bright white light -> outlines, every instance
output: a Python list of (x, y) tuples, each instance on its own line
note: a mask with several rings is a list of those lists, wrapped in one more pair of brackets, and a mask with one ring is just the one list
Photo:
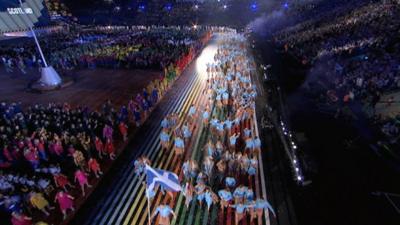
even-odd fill
[(199, 6), (197, 4), (194, 6), (196, 10), (197, 8), (198, 10)]
[(299, 168), (296, 167), (295, 170), (297, 172), (299, 172)]
[(298, 161), (294, 159), (293, 162), (294, 163), (296, 164), (297, 162)]
[(297, 180), (300, 181), (302, 180), (302, 177), (301, 176), (297, 176)]
[(207, 64), (210, 64), (214, 62), (214, 57), (217, 52), (218, 47), (214, 45), (210, 45), (204, 49), (196, 61), (196, 69), (199, 76), (204, 79), (207, 79)]
[(227, 5), (223, 5), (223, 8), (226, 9), (227, 7)]
[(194, 27), (192, 28), (197, 29), (198, 26), (196, 24), (192, 26)]

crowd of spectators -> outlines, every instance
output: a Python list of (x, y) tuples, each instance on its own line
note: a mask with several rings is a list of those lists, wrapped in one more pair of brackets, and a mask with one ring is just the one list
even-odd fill
[[(177, 27), (95, 27), (93, 28), (87, 28), (73, 29), (59, 32), (40, 38), (43, 50), (48, 59), (48, 63), (57, 69), (66, 70), (66, 69), (103, 67), (112, 68), (145, 68), (162, 69), (179, 60), (181, 56), (189, 53), (191, 47), (197, 48), (200, 45), (195, 43), (205, 34), (205, 30), (200, 28), (194, 29), (190, 27), (181, 28)], [(43, 63), (32, 41), (28, 41), (23, 44), (20, 43), (1, 46), (0, 55), (7, 72), (11, 72), (18, 68), (24, 74), (28, 68), (40, 67)]]
[(61, 211), (66, 219), (68, 209), (73, 209), (73, 194), (69, 193), (74, 186), (81, 186), (82, 195), (85, 195), (85, 188), (89, 187), (88, 178), (93, 175), (97, 177), (101, 174), (100, 163), (103, 159), (102, 155), (108, 155), (112, 160), (115, 153), (114, 140), (125, 133), (118, 135), (113, 130), (128, 123), (128, 117), (122, 109), (117, 113), (110, 102), (105, 103), (101, 112), (92, 111), (85, 107), (72, 108), (68, 103), (62, 104), (34, 105), (25, 109), (18, 103), (8, 104), (3, 101), (0, 105), (0, 144), (1, 150), (0, 159), (1, 173), (0, 177), (1, 209), (12, 214), (12, 224), (24, 224), (17, 221), (29, 220), (26, 214), (33, 214), (38, 210), (48, 217), (54, 208), (51, 202), (57, 201)]
[(177, 61), (181, 56), (188, 53), (192, 44), (204, 33), (199, 29), (183, 28), (185, 29), (173, 28), (158, 28), (147, 30), (133, 30), (120, 29), (116, 31), (107, 31), (107, 37), (97, 39), (96, 41), (84, 42), (74, 46), (64, 49), (60, 51), (51, 53), (51, 57), (54, 64), (60, 67), (77, 66), (83, 67), (87, 66), (92, 67), (98, 66), (116, 68), (150, 68), (159, 69), (164, 68), (170, 64)]
[[(93, 181), (101, 176), (105, 165), (115, 159), (118, 153), (118, 142), (126, 142), (128, 138), (128, 132), (131, 127), (140, 126), (146, 119), (154, 107), (187, 65), (210, 37), (206, 34), (203, 39), (190, 40), (190, 32), (188, 29), (186, 39), (181, 32), (181, 39), (170, 39), (169, 32), (164, 36), (171, 42), (186, 41), (185, 45), (192, 50), (173, 57), (175, 61), (164, 67), (164, 74), (158, 79), (153, 80), (141, 92), (133, 96), (126, 105), (121, 106), (119, 110), (114, 107), (111, 101), (105, 102), (100, 110), (94, 111), (84, 106), (71, 107), (68, 103), (58, 104), (23, 106), (19, 103), (11, 103), (1, 102), (0, 107), (0, 203), (1, 211), (11, 215), (12, 225), (29, 224), (40, 221), (49, 221), (48, 216), (54, 213), (56, 204), (65, 220), (71, 211), (75, 210), (76, 201), (87, 193), (87, 189), (92, 187)], [(103, 40), (101, 35), (106, 36), (110, 33), (108, 28), (104, 31), (98, 31), (89, 36), (81, 36), (77, 39), (73, 39), (81, 44), (93, 40)], [(24, 47), (12, 49), (13, 53), (8, 56), (16, 56), (20, 58), (28, 55)], [(143, 33), (148, 33), (150, 37), (154, 37), (165, 28), (156, 28), (151, 31), (137, 31), (138, 37)], [(123, 29), (124, 35), (119, 34), (115, 41), (123, 40), (132, 33)], [(59, 38), (64, 41), (59, 46), (68, 46), (64, 38), (56, 34), (55, 39)], [(161, 39), (151, 39), (159, 45), (166, 44)], [(175, 48), (174, 43), (166, 46), (164, 51), (171, 51), (166, 48)], [(142, 45), (151, 45), (144, 37)]]
[(178, 75), (174, 67), (168, 67), (164, 79), (156, 79), (129, 101), (127, 105), (116, 110), (110, 100), (105, 103), (100, 111), (92, 111), (88, 108), (79, 106), (74, 109), (66, 103), (62, 104), (34, 105), (24, 110), (20, 103), (14, 103), (8, 104), (4, 102), (0, 104), (0, 146), (1, 150), (0, 159), (0, 200), (1, 210), (12, 215), (12, 224), (31, 224), (32, 217), (26, 215), (33, 215), (33, 220), (37, 222), (40, 218), (46, 221), (48, 216), (54, 211), (55, 205), (50, 202), (54, 201), (58, 203), (58, 208), (66, 219), (70, 209), (74, 211), (74, 199), (84, 195), (91, 186), (90, 181), (101, 176), (103, 166), (117, 157), (116, 141), (127, 141), (129, 127), (140, 126), (146, 119), (155, 105), (169, 88)]
[[(400, 5), (398, 1), (385, 1), (381, 0), (365, 2), (366, 1), (349, 1), (352, 4), (332, 5), (324, 10), (318, 7), (319, 12), (314, 16), (274, 33), (274, 40), (288, 53), (295, 57), (303, 64), (311, 67), (305, 86), (316, 97), (320, 103), (327, 105), (336, 111), (335, 116), (343, 114), (343, 109), (348, 109), (353, 102), (361, 103), (362, 110), (359, 110), (372, 120), (384, 137), (384, 141), (380, 144), (397, 145), (398, 150), (399, 128), (398, 118), (382, 116), (376, 110), (375, 106), (384, 99), (385, 94), (396, 92), (400, 89), (400, 40), (400, 19), (398, 15)], [(315, 10), (314, 6), (310, 11)]]
[(56, 19), (66, 18), (70, 19), (74, 19), (72, 16), (72, 14), (68, 8), (64, 3), (59, 0), (45, 0), (45, 4), (50, 15), (53, 20)]

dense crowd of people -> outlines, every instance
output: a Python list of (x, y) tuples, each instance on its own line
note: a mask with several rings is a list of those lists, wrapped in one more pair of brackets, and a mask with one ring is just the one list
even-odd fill
[[(53, 213), (56, 204), (66, 220), (69, 212), (75, 210), (76, 199), (86, 195), (87, 189), (92, 187), (90, 182), (103, 174), (102, 167), (111, 160), (114, 160), (119, 152), (116, 145), (119, 140), (127, 142), (129, 127), (138, 127), (145, 121), (154, 107), (179, 76), (181, 72), (190, 62), (208, 39), (210, 35), (205, 35), (203, 39), (186, 43), (191, 50), (186, 53), (176, 57), (175, 61), (164, 68), (164, 74), (159, 78), (152, 81), (139, 93), (133, 96), (126, 105), (121, 106), (119, 110), (114, 107), (111, 101), (104, 103), (101, 110), (95, 112), (84, 106), (73, 107), (66, 103), (62, 104), (34, 105), (25, 108), (19, 103), (11, 103), (1, 102), (0, 107), (0, 165), (1, 169), (0, 178), (0, 204), (2, 211), (10, 214), (13, 225), (22, 224), (31, 224), (40, 220), (46, 221), (48, 216)], [(27, 52), (21, 49), (19, 57)], [(85, 38), (81, 37), (80, 42), (84, 42)], [(156, 29), (154, 35), (160, 31)], [(174, 48), (171, 44), (168, 48)], [(165, 42), (160, 41), (160, 45)]]
[(72, 15), (72, 14), (68, 8), (62, 1), (58, 0), (44, 0), (45, 4), (49, 13), (49, 14), (53, 20), (56, 19), (74, 19)]
[[(201, 46), (200, 40), (207, 32), (201, 28), (194, 29), (189, 27), (95, 27), (91, 28), (72, 29), (65, 31), (61, 31), (45, 36), (39, 38), (44, 54), (47, 59), (47, 63), (59, 70), (67, 70), (79, 68), (93, 68), (97, 67), (114, 68), (145, 68), (162, 69), (177, 61), (183, 56), (196, 49)], [(28, 69), (42, 67), (43, 63), (32, 41), (26, 41), (24, 44), (18, 43), (1, 46), (0, 57), (7, 72), (12, 72), (16, 70), (26, 73)]]
[(199, 29), (183, 28), (185, 29), (173, 28), (156, 28), (156, 29), (132, 31), (128, 30), (121, 30), (109, 33), (106, 38), (100, 38), (94, 41), (80, 43), (79, 45), (69, 47), (60, 51), (51, 53), (51, 57), (53, 60), (53, 64), (64, 69), (70, 67), (88, 67), (92, 68), (96, 67), (121, 68), (148, 68), (161, 69), (177, 61), (183, 55), (189, 53), (191, 47), (204, 33)]
[[(83, 68), (148, 68), (165, 70), (163, 76), (153, 81), (125, 105), (116, 110), (111, 101), (106, 102), (101, 110), (93, 111), (84, 106), (72, 107), (66, 103), (62, 104), (35, 105), (25, 108), (19, 103), (0, 103), (0, 208), (10, 215), (13, 224), (30, 224), (47, 218), (57, 207), (66, 219), (70, 211), (75, 211), (75, 199), (84, 196), (91, 187), (91, 180), (98, 178), (103, 174), (102, 167), (107, 161), (116, 159), (118, 153), (116, 146), (118, 141), (127, 141), (130, 127), (139, 127), (146, 119), (154, 107), (203, 45), (206, 30), (195, 27), (111, 27), (72, 28), (39, 38), (49, 64), (60, 70), (69, 70)], [(220, 43), (213, 62), (207, 64), (207, 84), (203, 92), (208, 100), (206, 105), (190, 105), (187, 117), (180, 118), (177, 114), (168, 114), (161, 123), (162, 130), (160, 134), (161, 149), (165, 152), (171, 151), (181, 159), (182, 187), (186, 207), (196, 204), (206, 205), (208, 211), (213, 204), (219, 204), (220, 210), (235, 209), (235, 225), (248, 216), (252, 220), (263, 215), (265, 209), (272, 209), (268, 202), (257, 195), (253, 189), (258, 170), (261, 143), (254, 124), (255, 99), (257, 95), (255, 88), (251, 83), (251, 73), (255, 66), (247, 57), (243, 37), (235, 34), (225, 34), (225, 40)], [(400, 149), (400, 114), (396, 111), (392, 117), (381, 116), (376, 110), (376, 106), (386, 94), (400, 91), (400, 32), (400, 1), (388, 0), (376, 0), (370, 1), (352, 0), (345, 4), (329, 3), (293, 10), (300, 22), (273, 32), (273, 39), (284, 51), (311, 68), (304, 87), (314, 96), (316, 101), (330, 107), (336, 117), (346, 114), (346, 110), (361, 106), (361, 112), (371, 119), (372, 124), (381, 135), (378, 144), (386, 149)], [(29, 42), (0, 46), (0, 57), (6, 72), (11, 74), (17, 70), (24, 74), (33, 69), (41, 69), (43, 63), (33, 43)], [(182, 21), (189, 21), (187, 11), (198, 12), (193, 4), (180, 3), (181, 10), (160, 8), (156, 18), (141, 17), (145, 23), (153, 23), (163, 18), (172, 22), (182, 17)], [(197, 123), (202, 123), (201, 127), (209, 132), (203, 144), (201, 158), (185, 157), (192, 142)], [(170, 215), (176, 216), (169, 205), (158, 205), (153, 216), (160, 213), (160, 221), (169, 224)], [(144, 172), (144, 166), (151, 163), (145, 156), (134, 162), (138, 175)], [(43, 216), (31, 218), (39, 213)]]
[(363, 112), (368, 118), (372, 118), (378, 128), (388, 139), (382, 142), (394, 144), (399, 138), (398, 133), (399, 125), (396, 118), (387, 118), (376, 111), (376, 104), (382, 101), (384, 95), (400, 90), (400, 68), (398, 64), (400, 57), (399, 33), (400, 25), (398, 14), (400, 6), (398, 1), (375, 1), (367, 2), (354, 0), (349, 4), (333, 6), (304, 21), (279, 31), (275, 34), (274, 39), (288, 53), (294, 56), (302, 63), (311, 67), (305, 86), (316, 98), (322, 104), (328, 105), (336, 111), (335, 116), (343, 115), (353, 102), (361, 103)]
[(1, 206), (3, 210), (12, 214), (12, 224), (30, 224), (22, 222), (32, 220), (26, 215), (33, 214), (37, 210), (41, 211), (45, 216), (49, 216), (54, 207), (51, 202), (56, 201), (65, 219), (67, 215), (67, 210), (74, 209), (72, 188), (79, 186), (84, 197), (86, 188), (90, 188), (89, 179), (93, 175), (97, 177), (102, 173), (99, 162), (105, 154), (112, 159), (115, 154), (114, 139), (119, 136), (112, 131), (121, 123), (128, 123), (122, 112), (116, 112), (109, 101), (105, 104), (101, 112), (91, 111), (85, 107), (72, 108), (68, 103), (62, 104), (34, 105), (24, 110), (20, 104), (16, 103), (8, 104), (4, 102), (0, 105), (0, 118), (1, 173)]
[[(207, 84), (203, 91), (206, 95), (206, 104), (200, 102), (190, 106), (186, 117), (181, 118), (176, 114), (167, 115), (161, 122), (160, 142), (164, 152), (171, 152), (181, 159), (183, 176), (182, 187), (186, 207), (195, 204), (205, 205), (209, 211), (213, 204), (219, 204), (222, 213), (230, 208), (235, 211), (235, 224), (237, 225), (248, 215), (253, 220), (263, 215), (264, 210), (272, 209), (268, 202), (255, 193), (255, 178), (258, 174), (259, 157), (261, 150), (261, 141), (257, 135), (256, 127), (254, 121), (255, 99), (257, 95), (255, 88), (251, 82), (251, 74), (255, 67), (254, 63), (248, 60), (246, 53), (246, 45), (243, 36), (231, 33), (224, 35), (218, 46), (218, 50), (214, 57), (214, 61), (207, 64)], [(189, 154), (195, 154), (195, 150), (190, 149), (194, 138), (193, 131), (199, 122), (208, 133), (203, 146), (199, 146), (202, 152), (199, 159)], [(175, 216), (169, 205), (158, 205), (153, 216), (160, 214), (159, 224), (169, 224), (169, 218), (171, 214)], [(151, 163), (145, 156), (135, 160), (135, 167), (138, 174), (145, 172), (144, 165)], [(157, 194), (153, 192), (148, 195), (153, 197)], [(174, 194), (168, 193), (172, 198)], [(184, 157), (185, 153), (190, 157)]]

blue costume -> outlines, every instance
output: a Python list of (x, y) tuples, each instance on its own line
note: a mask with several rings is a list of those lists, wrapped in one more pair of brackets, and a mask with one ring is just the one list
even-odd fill
[(203, 114), (203, 119), (208, 119), (209, 117), (209, 112), (208, 111), (204, 111)]
[(206, 191), (204, 195), (205, 200), (208, 207), (209, 208), (210, 208), (213, 202), (213, 198), (211, 197), (213, 197), (212, 192), (208, 191)]
[(167, 119), (165, 118), (164, 118), (161, 123), (161, 127), (164, 128), (168, 128), (169, 127), (169, 123)]
[(175, 146), (178, 148), (184, 148), (184, 142), (181, 138), (177, 137), (176, 139), (175, 137)]
[(183, 126), (183, 134), (185, 138), (190, 138), (191, 136), (191, 132), (187, 126), (185, 126), (187, 125)]
[(219, 123), (218, 119), (212, 119), (210, 123), (212, 127), (216, 127)]
[(235, 204), (237, 205), (233, 205), (230, 207), (235, 208), (237, 213), (244, 213), (244, 212), (247, 207), (246, 205), (240, 204)]
[(157, 207), (155, 212), (153, 213), (155, 214), (159, 213), (161, 217), (167, 217), (174, 212), (172, 210), (170, 207), (171, 206), (166, 205), (162, 205)]
[(272, 207), (269, 202), (263, 199), (258, 199), (255, 201), (255, 205), (254, 208), (257, 209), (268, 209), (272, 212), (275, 217), (276, 215), (274, 209)]
[(169, 140), (169, 135), (167, 133), (163, 132), (161, 132), (160, 136), (160, 140), (164, 142), (168, 142)]
[(196, 107), (195, 106), (191, 106), (188, 113), (190, 115), (188, 116), (193, 116), (196, 112)]
[(200, 193), (198, 194), (197, 195), (197, 199), (200, 203), (204, 200), (205, 196), (205, 193), (203, 192), (205, 188), (205, 187), (201, 185), (202, 186), (197, 186), (195, 187), (196, 191), (196, 193)]
[(244, 130), (244, 135), (245, 137), (249, 137), (251, 133), (251, 130), (246, 128)]
[(230, 144), (231, 145), (236, 145), (237, 136), (236, 138), (236, 136), (232, 136), (229, 138)]
[(227, 120), (223, 123), (225, 123), (225, 128), (227, 129), (231, 129), (232, 127), (233, 122), (231, 120)]
[(236, 184), (236, 180), (232, 177), (226, 177), (225, 179), (225, 183), (227, 187), (234, 187)]
[(234, 192), (233, 195), (235, 198), (243, 198), (247, 189), (247, 188), (243, 186), (241, 187), (237, 187)]
[(223, 93), (223, 98), (224, 100), (228, 100), (229, 98), (229, 94), (226, 92)]
[(233, 199), (231, 192), (224, 190), (220, 190), (219, 192), (218, 190), (218, 195), (221, 199), (225, 201), (229, 201)]
[(245, 192), (244, 196), (247, 201), (252, 201), (254, 198), (254, 194), (253, 190), (249, 189), (248, 188)]
[(213, 156), (214, 152), (215, 151), (213, 147), (209, 145), (207, 145), (207, 152), (208, 156)]
[(247, 171), (248, 175), (252, 176), (256, 175), (256, 168), (252, 167), (254, 166), (249, 166), (248, 170)]
[(255, 138), (253, 142), (254, 143), (254, 147), (256, 148), (260, 148), (261, 146), (261, 140), (259, 138)]
[(246, 148), (253, 149), (253, 140), (249, 138), (249, 139), (246, 140)]

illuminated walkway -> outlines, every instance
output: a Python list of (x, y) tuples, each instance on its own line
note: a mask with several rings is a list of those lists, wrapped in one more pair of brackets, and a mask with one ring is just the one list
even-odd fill
[[(206, 86), (206, 63), (212, 60), (217, 50), (215, 37), (207, 46), (196, 60), (185, 71), (175, 83), (173, 88), (164, 98), (141, 128), (136, 136), (128, 146), (127, 153), (120, 156), (123, 157), (116, 162), (121, 164), (118, 169), (111, 170), (108, 176), (113, 177), (109, 180), (102, 183), (93, 194), (95, 200), (91, 199), (93, 207), (83, 212), (87, 215), (77, 217), (75, 221), (84, 224), (96, 224), (103, 225), (107, 224), (140, 225), (148, 224), (147, 219), (147, 202), (145, 197), (144, 178), (135, 175), (133, 161), (140, 156), (145, 155), (150, 159), (153, 167), (173, 171), (182, 177), (181, 168), (183, 161), (178, 159), (172, 151), (161, 151), (159, 136), (161, 129), (160, 122), (169, 113), (178, 113), (180, 118), (186, 118), (190, 104), (205, 105), (206, 96), (203, 92)], [(192, 202), (188, 210), (184, 207), (184, 196), (180, 193), (175, 196), (175, 200), (171, 205), (177, 215), (177, 219), (172, 220), (172, 224), (186, 225), (193, 224), (223, 224), (234, 225), (234, 214), (233, 209), (227, 209), (223, 215), (218, 204), (213, 204), (209, 213), (203, 205), (201, 209), (198, 203)], [(203, 126), (202, 121), (197, 121), (191, 141), (186, 149), (184, 162), (189, 159), (201, 161), (202, 153), (201, 149), (210, 135), (209, 129)], [(253, 189), (256, 197), (266, 197), (264, 175), (261, 164), (259, 174), (254, 181)], [(152, 201), (151, 209), (152, 213), (159, 203), (167, 203), (167, 196), (158, 193)], [(243, 220), (241, 224), (269, 224), (268, 215), (256, 223)]]

